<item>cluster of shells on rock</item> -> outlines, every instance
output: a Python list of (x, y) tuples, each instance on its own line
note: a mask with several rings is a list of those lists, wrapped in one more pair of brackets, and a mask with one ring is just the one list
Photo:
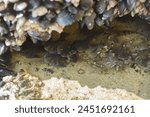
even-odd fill
[[(104, 25), (108, 25), (114, 18), (123, 16), (129, 14), (133, 17), (136, 15), (147, 21), (149, 24), (150, 20), (150, 0), (0, 0), (0, 56), (2, 57), (0, 60), (1, 65), (0, 66), (0, 71), (3, 68), (7, 69), (7, 65), (3, 64), (5, 62), (5, 58), (3, 57), (4, 53), (10, 49), (10, 48), (20, 52), (21, 48), (21, 45), (25, 42), (28, 37), (34, 42), (32, 43), (37, 43), (37, 41), (47, 41), (51, 39), (51, 35), (53, 31), (60, 33), (62, 33), (64, 28), (76, 22), (80, 23), (82, 28), (85, 25), (90, 31), (96, 25), (100, 26)], [(63, 61), (65, 57), (61, 56)], [(45, 56), (49, 56), (50, 53)], [(57, 56), (53, 54), (54, 57)], [(57, 60), (56, 63), (57, 64)]]

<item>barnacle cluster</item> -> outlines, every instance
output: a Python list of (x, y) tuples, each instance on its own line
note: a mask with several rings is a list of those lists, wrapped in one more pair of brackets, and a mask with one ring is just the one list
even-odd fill
[[(51, 39), (52, 32), (55, 31), (62, 34), (64, 27), (71, 25), (75, 22), (77, 22), (82, 26), (80, 27), (86, 26), (91, 31), (95, 25), (101, 26), (104, 25), (109, 25), (112, 20), (117, 17), (121, 17), (130, 13), (133, 17), (137, 15), (148, 22), (150, 22), (150, 0), (0, 0), (0, 57), (10, 48), (15, 50), (20, 51), (20, 46), (25, 42), (28, 37), (35, 43), (39, 41), (47, 41)], [(55, 59), (54, 63), (57, 65), (63, 65), (66, 60), (72, 61), (72, 56), (76, 56), (76, 51), (69, 47), (69, 49), (72, 52), (61, 51), (61, 49), (54, 50), (56, 53), (51, 53), (50, 49), (45, 46), (45, 50), (48, 51), (48, 54), (44, 56), (48, 57)], [(6, 59), (1, 59), (0, 62), (1, 63), (0, 67), (4, 68), (3, 61)], [(64, 54), (58, 54), (62, 52)], [(59, 61), (57, 59), (59, 55)], [(53, 46), (54, 47), (55, 43)]]

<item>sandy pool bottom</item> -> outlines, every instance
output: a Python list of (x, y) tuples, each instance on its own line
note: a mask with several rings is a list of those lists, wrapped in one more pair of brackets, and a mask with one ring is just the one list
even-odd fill
[(141, 70), (138, 71), (132, 68), (128, 67), (122, 70), (114, 70), (116, 69), (105, 70), (105, 71), (100, 68), (93, 66), (85, 61), (79, 59), (76, 63), (72, 63), (65, 67), (56, 67), (50, 66), (43, 62), (43, 58), (28, 58), (22, 54), (20, 53), (14, 52), (13, 55), (12, 62), (14, 67), (13, 69), (18, 72), (22, 72), (26, 73), (26, 72), (39, 77), (44, 80), (46, 79), (50, 79), (52, 77), (64, 78), (73, 80), (77, 80), (82, 86), (86, 85), (89, 87), (93, 88), (99, 85), (106, 88), (117, 88), (124, 89), (130, 92), (132, 92), (141, 97), (146, 99), (150, 99), (150, 73), (146, 73)]

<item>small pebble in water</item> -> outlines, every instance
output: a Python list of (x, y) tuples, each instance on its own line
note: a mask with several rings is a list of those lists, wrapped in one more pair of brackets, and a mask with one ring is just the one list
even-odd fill
[(78, 71), (78, 74), (82, 74), (80, 75), (85, 74), (85, 70), (84, 70), (80, 68)]

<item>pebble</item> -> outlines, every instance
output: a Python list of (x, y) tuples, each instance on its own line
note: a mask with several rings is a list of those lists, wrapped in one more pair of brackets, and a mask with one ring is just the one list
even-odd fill
[(78, 74), (85, 74), (85, 71), (84, 70), (80, 68), (78, 71)]

